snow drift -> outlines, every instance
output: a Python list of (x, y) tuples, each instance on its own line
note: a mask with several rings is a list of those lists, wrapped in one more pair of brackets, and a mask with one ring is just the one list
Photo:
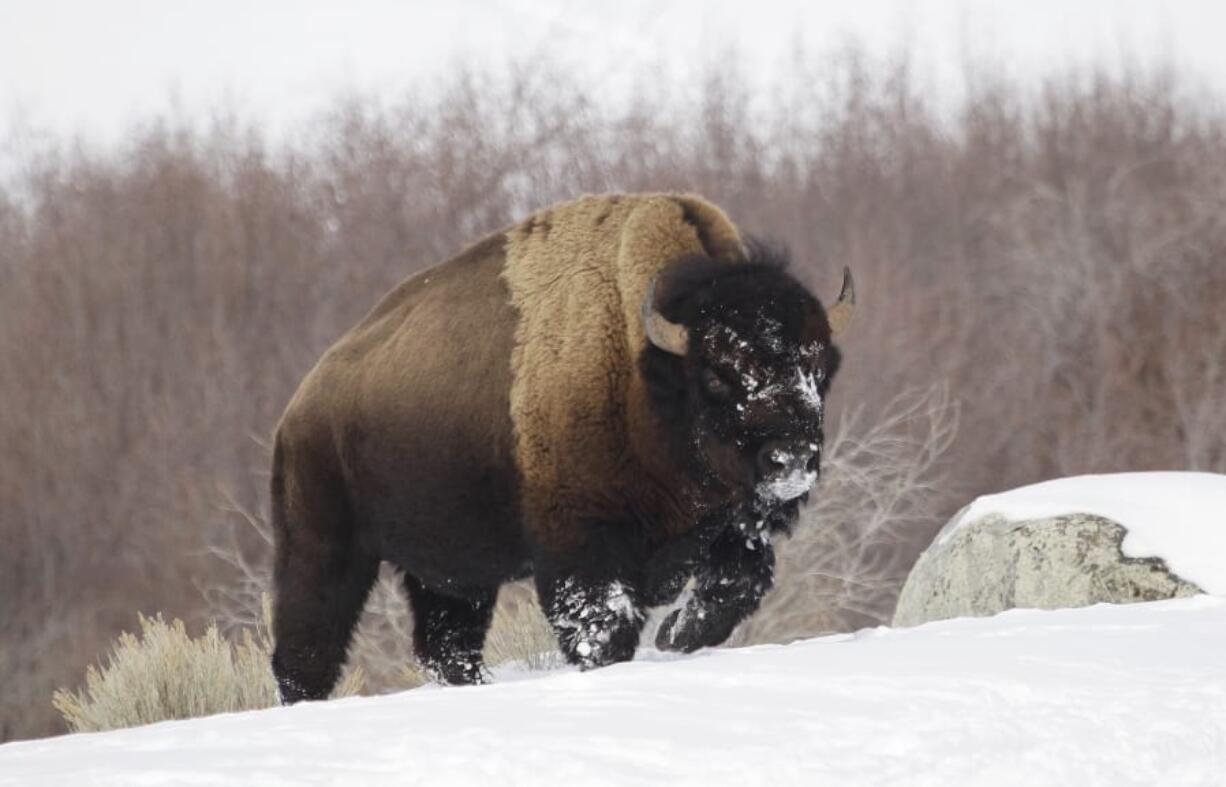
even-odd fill
[(643, 660), (585, 673), (566, 672), (469, 688), (422, 689), (391, 696), (342, 700), (0, 746), (0, 784), (520, 784), (765, 784), (824, 783), (844, 785), (1220, 785), (1226, 759), (1226, 598), (1200, 596), (1164, 602), (1053, 611), (1014, 610), (993, 618), (952, 620), (904, 630), (877, 629), (778, 646), (712, 651), (673, 661), (645, 654)]

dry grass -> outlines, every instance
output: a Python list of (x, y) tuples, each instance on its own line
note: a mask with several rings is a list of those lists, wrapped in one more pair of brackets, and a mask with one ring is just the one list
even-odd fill
[[(900, 61), (880, 63), (853, 55), (797, 59), (793, 76), (753, 101), (733, 68), (717, 71), (694, 92), (645, 82), (633, 105), (593, 105), (582, 85), (543, 66), (513, 70), (499, 81), (471, 75), (385, 108), (359, 101), (341, 103), (304, 141), (273, 152), (259, 133), (224, 115), (206, 129), (167, 119), (137, 128), (122, 150), (99, 152), (63, 145), (26, 162), (0, 191), (0, 621), (0, 740), (62, 730), (47, 697), (92, 662), (138, 610), (162, 609), (200, 626), (219, 599), (203, 600), (200, 589), (230, 587), (250, 610), (261, 586), (207, 552), (232, 537), (261, 566), (261, 540), (234, 512), (263, 510), (267, 436), (291, 391), (319, 354), (393, 283), (536, 205), (590, 191), (692, 188), (725, 206), (742, 227), (790, 243), (799, 276), (826, 296), (846, 263), (856, 272), (862, 302), (833, 399), (831, 469), (806, 534), (784, 549), (781, 588), (746, 636), (776, 638), (878, 620), (902, 571), (951, 509), (973, 494), (1069, 473), (1160, 468), (1226, 469), (1226, 117), (1169, 74), (1064, 74), (1034, 93), (977, 72), (965, 103), (953, 111), (932, 106)], [(945, 386), (960, 415), (956, 436), (935, 429), (960, 495), (912, 498), (910, 482), (935, 483), (927, 452), (910, 446), (895, 455), (919, 468), (876, 470), (899, 438), (880, 431), (900, 391)], [(407, 648), (398, 597), (383, 590), (358, 639)], [(929, 404), (904, 419), (909, 430), (928, 417)], [(381, 660), (403, 671), (402, 649)]]
[(552, 628), (541, 611), (535, 590), (530, 582), (524, 581), (505, 586), (501, 591), (492, 624), (486, 640), (484, 654), (487, 664), (492, 667), (507, 664), (514, 664), (521, 668), (534, 671), (555, 669), (565, 665)]
[[(168, 625), (160, 614), (153, 617), (139, 616), (140, 636), (123, 631), (111, 648), (107, 663), (87, 668), (84, 687), (78, 690), (57, 689), (52, 702), (73, 732), (96, 732), (172, 720), (271, 707), (277, 704), (276, 688), (269, 665), (271, 646), (266, 625), (257, 631), (242, 629), (235, 643), (223, 637), (215, 625), (209, 625), (201, 637), (190, 637), (182, 620), (175, 619)], [(337, 686), (334, 697), (355, 694), (362, 686), (361, 670), (354, 670)]]

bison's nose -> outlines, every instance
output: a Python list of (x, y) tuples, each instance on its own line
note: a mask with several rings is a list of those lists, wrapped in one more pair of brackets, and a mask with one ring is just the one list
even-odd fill
[(816, 447), (813, 443), (806, 441), (784, 440), (772, 440), (767, 442), (758, 450), (757, 465), (760, 478), (785, 477), (808, 472), (815, 471)]
[(760, 448), (757, 457), (758, 471), (757, 494), (764, 499), (782, 501), (791, 500), (805, 494), (817, 479), (818, 447), (816, 443), (804, 441), (778, 441), (769, 441)]

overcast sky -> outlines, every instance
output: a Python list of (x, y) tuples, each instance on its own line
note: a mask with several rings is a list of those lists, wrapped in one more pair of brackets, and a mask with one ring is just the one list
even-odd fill
[(909, 40), (926, 74), (938, 84), (953, 85), (965, 56), (986, 57), (1022, 77), (1058, 66), (1097, 60), (1116, 64), (1126, 56), (1174, 63), (1218, 88), (1226, 88), (1226, 2), (1205, 0), (855, 0), (851, 3), (784, 0), (718, 3), (699, 0), (625, 0), (594, 3), (553, 0), (458, 0), (423, 2), (380, 0), (117, 0), (0, 0), (0, 121), (103, 140), (170, 106), (172, 95), (189, 113), (226, 104), (280, 132), (301, 123), (340, 91), (354, 89), (391, 95), (407, 84), (424, 84), (460, 59), (497, 66), (509, 58), (552, 57), (588, 73), (652, 67), (665, 79), (682, 79), (685, 71), (735, 48), (750, 69), (770, 74), (798, 41), (819, 51), (852, 37), (878, 52)]

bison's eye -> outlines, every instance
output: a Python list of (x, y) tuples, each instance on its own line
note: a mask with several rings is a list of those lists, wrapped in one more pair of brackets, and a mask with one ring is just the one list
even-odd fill
[(703, 369), (701, 376), (704, 387), (708, 393), (714, 397), (722, 399), (727, 398), (732, 392), (732, 387), (713, 369), (709, 367)]

